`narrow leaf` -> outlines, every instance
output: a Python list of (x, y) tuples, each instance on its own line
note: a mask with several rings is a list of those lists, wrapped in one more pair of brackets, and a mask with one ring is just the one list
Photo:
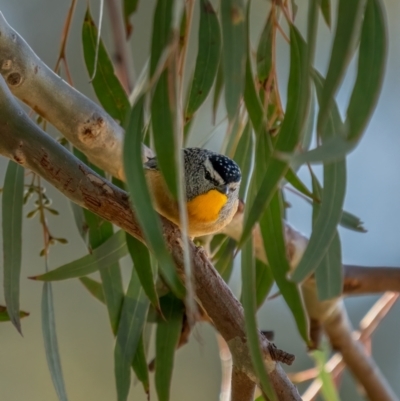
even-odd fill
[(257, 60), (257, 76), (260, 83), (265, 85), (266, 82), (270, 74), (272, 66), (272, 56), (273, 34), (273, 26), (272, 17), (274, 14), (270, 13), (263, 30), (258, 44), (256, 62)]
[(44, 283), (43, 286), (42, 299), (42, 303), (41, 307), (42, 311), (42, 328), (46, 357), (48, 366), (54, 387), (56, 391), (59, 400), (64, 401), (68, 400), (65, 388), (59, 352), (56, 331), (55, 318), (51, 283)]
[(174, 263), (170, 254), (167, 250), (162, 233), (161, 224), (158, 217), (153, 208), (143, 169), (141, 154), (141, 144), (144, 126), (143, 121), (143, 105), (144, 99), (142, 96), (132, 109), (127, 128), (125, 137), (123, 157), (128, 189), (130, 193), (130, 198), (138, 220), (150, 249), (157, 258), (160, 265), (161, 271), (168, 284), (177, 296), (183, 297), (184, 292), (184, 287), (177, 276)]
[[(288, 100), (284, 120), (275, 144), (276, 151), (281, 152), (290, 152), (294, 150), (301, 138), (307, 118), (310, 95), (308, 75), (306, 64), (307, 49), (304, 41), (295, 27), (291, 25), (291, 63), (288, 88)], [(263, 172), (263, 177), (260, 185), (257, 185), (258, 192), (253, 201), (249, 206), (249, 211), (245, 220), (242, 236), (239, 246), (248, 238), (255, 223), (261, 216), (277, 189), (281, 179), (286, 173), (289, 167), (288, 163), (282, 161), (274, 158), (268, 158), (266, 167)], [(256, 171), (256, 175), (260, 173)]]
[[(115, 119), (122, 123), (125, 121), (125, 117), (130, 108), (128, 97), (114, 72), (114, 67), (107, 53), (101, 40), (98, 52), (98, 61), (96, 74), (92, 82), (94, 90), (99, 101), (105, 110)], [(86, 12), (82, 30), (82, 41), (85, 61), (89, 76), (92, 76), (94, 69), (97, 35), (97, 30), (88, 8)], [(104, 122), (97, 120), (100, 126)]]
[(200, 0), (200, 23), (198, 37), (198, 51), (193, 79), (192, 80), (190, 92), (185, 114), (185, 122), (187, 123), (205, 100), (209, 93), (214, 82), (218, 67), (221, 43), (221, 36), (218, 18), (212, 5), (209, 0)]
[(331, 25), (331, 4), (330, 0), (319, 0), (319, 4), (320, 6), (321, 12), (325, 21), (325, 22), (330, 29)]
[(242, 272), (242, 300), (245, 318), (245, 325), (247, 337), (247, 341), (254, 369), (259, 380), (263, 391), (265, 392), (270, 400), (277, 400), (277, 398), (266, 370), (259, 342), (259, 332), (257, 327), (256, 314), (257, 310), (256, 297), (254, 290), (256, 287), (255, 260), (252, 237), (249, 237), (242, 248), (241, 270)]
[(215, 83), (214, 88), (213, 100), (212, 105), (212, 116), (213, 124), (215, 125), (216, 120), (216, 116), (221, 95), (224, 84), (224, 79), (222, 61), (220, 60), (219, 64)]
[(231, 122), (235, 117), (239, 107), (240, 99), (244, 90), (245, 68), (247, 48), (246, 21), (244, 5), (242, 0), (221, 0), (221, 18), (223, 38), (223, 66), (225, 86), (225, 102), (229, 119)]
[(146, 353), (143, 338), (143, 334), (142, 334), (137, 345), (136, 351), (132, 363), (132, 367), (135, 373), (137, 378), (142, 384), (145, 392), (149, 399), (150, 386), (148, 368), (146, 357)]
[(13, 161), (9, 161), (5, 177), (4, 183), (2, 203), (2, 224), (3, 242), (4, 284), (4, 295), (8, 313), (11, 321), (18, 331), (21, 333), (20, 313), (19, 308), (20, 277), (22, 254), (22, 218), (24, 181), (24, 168)]
[[(106, 302), (108, 312), (113, 333), (116, 334), (121, 310), (124, 293), (119, 263), (115, 262), (99, 270), (101, 278), (104, 297)], [(96, 249), (112, 237), (114, 233), (112, 224), (89, 211), (85, 210), (85, 219), (89, 227), (89, 241), (92, 249)]]
[(359, 37), (364, 9), (366, 0), (339, 0), (338, 5), (338, 17), (334, 41), (330, 60), (323, 91), (320, 102), (320, 107), (317, 124), (317, 132), (320, 134), (324, 129), (326, 124), (330, 109), (333, 105), (334, 97), (342, 81), (348, 65), (354, 53), (357, 41)]
[(290, 184), (301, 193), (306, 196), (312, 199), (315, 199), (315, 196), (306, 186), (299, 178), (295, 172), (290, 168), (289, 168), (286, 173), (285, 178), (288, 182)]
[(87, 255), (74, 261), (61, 266), (53, 270), (38, 276), (30, 277), (33, 279), (44, 281), (55, 281), (84, 276), (94, 272), (100, 269), (108, 267), (117, 261), (128, 253), (128, 251), (125, 240), (125, 236), (123, 231), (118, 231), (105, 242), (93, 251), (91, 255)]
[(268, 208), (266, 210), (260, 221), (260, 226), (263, 240), (268, 262), (273, 274), (276, 283), (280, 291), (292, 313), (296, 323), (299, 332), (304, 341), (307, 343), (309, 342), (308, 333), (308, 318), (305, 311), (300, 290), (297, 284), (289, 281), (286, 276), (290, 269), (284, 238), (283, 217), (283, 209), (282, 200), (278, 191), (273, 197)]
[[(300, 282), (315, 271), (320, 264), (327, 253), (334, 238), (337, 233), (337, 226), (341, 219), (346, 188), (346, 161), (344, 159), (331, 163), (324, 163), (324, 187), (321, 197), (321, 206), (317, 217), (306, 249), (298, 265), (293, 273), (292, 278), (295, 282)], [(321, 133), (323, 142), (333, 137), (339, 137), (343, 126), (337, 106), (334, 101), (330, 109), (324, 131)], [(317, 92), (317, 97), (321, 106), (324, 87), (322, 77), (316, 76), (314, 81)], [(336, 278), (335, 283), (332, 288), (341, 289), (341, 272), (341, 264), (329, 273)], [(331, 254), (329, 259), (331, 264), (338, 259), (333, 259)]]
[(175, 142), (175, 132), (176, 128), (175, 123), (175, 98), (176, 94), (173, 88), (170, 71), (165, 70), (161, 75), (155, 89), (151, 105), (151, 119), (153, 131), (153, 136), (155, 148), (157, 155), (157, 167), (161, 170), (170, 193), (177, 200), (178, 186), (178, 177), (176, 165), (176, 161), (178, 157)]
[(387, 58), (387, 34), (386, 19), (383, 2), (380, 0), (368, 0), (362, 28), (360, 45), (357, 76), (347, 111), (347, 117), (345, 125), (347, 129), (347, 137), (350, 141), (359, 140), (374, 110), (381, 90)]
[(154, 14), (153, 25), (153, 29), (151, 49), (150, 72), (150, 77), (152, 77), (155, 72), (161, 56), (169, 42), (171, 38), (172, 13), (174, 2), (174, 0), (158, 0), (156, 6)]
[(262, 262), (258, 259), (255, 260), (256, 277), (255, 281), (256, 283), (256, 300), (257, 308), (261, 307), (269, 293), (274, 283), (274, 279), (271, 268)]
[(98, 300), (104, 304), (106, 303), (105, 300), (102, 284), (94, 280), (89, 277), (82, 277), (78, 279), (80, 280), (80, 281), (89, 292)]
[(159, 302), (158, 297), (155, 286), (155, 282), (151, 265), (150, 256), (149, 252), (147, 247), (138, 240), (128, 234), (126, 236), (127, 246), (133, 262), (133, 264), (142, 286), (147, 296), (155, 309), (160, 310)]
[(132, 269), (132, 275), (123, 304), (118, 330), (114, 352), (114, 360), (115, 376), (117, 389), (118, 401), (126, 401), (129, 393), (131, 377), (131, 372), (130, 370), (138, 344), (140, 340), (147, 314), (149, 302), (141, 285), (135, 269)]
[(166, 295), (160, 299), (162, 311), (166, 321), (159, 322), (157, 326), (156, 337), (156, 353), (155, 364), (156, 368), (155, 377), (155, 385), (159, 401), (169, 401), (170, 397), (170, 387), (172, 376), (175, 352), (181, 333), (184, 305), (180, 300), (170, 295)]

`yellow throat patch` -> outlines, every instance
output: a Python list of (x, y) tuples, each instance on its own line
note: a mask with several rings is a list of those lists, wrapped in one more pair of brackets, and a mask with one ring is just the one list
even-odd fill
[(193, 199), (187, 203), (187, 207), (189, 220), (201, 222), (212, 222), (217, 220), (221, 209), (225, 204), (227, 200), (227, 196), (216, 190), (211, 190), (204, 194), (198, 196)]

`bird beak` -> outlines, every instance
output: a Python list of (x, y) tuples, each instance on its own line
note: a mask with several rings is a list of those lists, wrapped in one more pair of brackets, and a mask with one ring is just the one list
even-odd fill
[(228, 195), (229, 191), (228, 185), (222, 185), (217, 189), (223, 194)]

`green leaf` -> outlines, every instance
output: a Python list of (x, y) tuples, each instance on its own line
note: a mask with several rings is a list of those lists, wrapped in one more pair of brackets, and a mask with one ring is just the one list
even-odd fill
[(143, 107), (144, 99), (142, 96), (132, 109), (126, 131), (123, 156), (128, 189), (130, 193), (130, 198), (135, 211), (135, 215), (143, 231), (148, 246), (159, 262), (161, 271), (168, 284), (177, 296), (183, 297), (185, 290), (176, 273), (175, 266), (171, 256), (165, 245), (160, 220), (153, 208), (143, 169), (141, 154), (141, 143), (144, 129), (143, 118)]
[[(116, 334), (121, 310), (124, 293), (119, 263), (118, 261), (99, 270), (102, 282), (103, 292), (107, 307), (111, 325), (114, 334)], [(114, 235), (113, 227), (111, 223), (103, 219), (89, 211), (85, 210), (84, 212), (86, 221), (89, 227), (89, 242), (92, 249), (96, 249), (103, 244)]]
[(79, 278), (80, 281), (89, 292), (98, 300), (102, 303), (104, 304), (106, 303), (103, 289), (102, 284), (94, 280), (89, 277), (83, 277)]
[(356, 141), (360, 139), (375, 108), (381, 89), (386, 65), (387, 55), (387, 35), (386, 18), (384, 10), (384, 6), (381, 0), (368, 0), (362, 28), (358, 62), (357, 76), (347, 111), (347, 118), (345, 124), (347, 130), (346, 135), (349, 141)]
[[(343, 283), (343, 273), (342, 264), (341, 245), (340, 238), (337, 229), (336, 229), (334, 237), (324, 257), (319, 265), (316, 269), (315, 274), (317, 286), (317, 291), (319, 300), (324, 301), (338, 296), (342, 293)], [(322, 189), (317, 179), (313, 173), (312, 175), (313, 191), (316, 197), (321, 197), (322, 193)], [(313, 213), (312, 217), (314, 226), (320, 210), (320, 205), (314, 202), (313, 207)]]
[[(93, 88), (99, 101), (105, 110), (115, 119), (122, 123), (125, 121), (125, 117), (130, 108), (128, 97), (114, 72), (114, 67), (101, 40), (98, 52), (98, 61), (96, 69), (96, 74), (92, 81)], [(82, 30), (82, 41), (85, 61), (89, 76), (93, 76), (95, 59), (97, 38), (98, 33), (94, 22), (91, 16), (88, 8), (86, 12)], [(98, 122), (99, 126), (105, 122), (99, 120)]]
[(88, 226), (85, 219), (83, 209), (82, 207), (78, 205), (73, 202), (70, 202), (70, 204), (73, 214), (76, 226), (80, 235), (86, 246), (88, 245)]
[(245, 8), (242, 0), (221, 0), (221, 19), (223, 38), (223, 66), (225, 86), (225, 102), (229, 119), (231, 122), (235, 117), (238, 111), (240, 100), (244, 89), (246, 56), (247, 50), (246, 23)]
[(68, 400), (65, 388), (59, 352), (56, 332), (55, 317), (53, 302), (53, 297), (51, 283), (44, 283), (43, 286), (41, 310), (42, 312), (42, 330), (46, 357), (48, 366), (54, 387), (56, 391), (59, 400), (64, 401)]
[(166, 295), (160, 299), (162, 312), (165, 317), (165, 321), (158, 322), (156, 336), (156, 352), (155, 365), (156, 369), (155, 376), (155, 385), (159, 401), (169, 401), (170, 397), (170, 387), (172, 376), (175, 351), (180, 337), (181, 332), (184, 307), (183, 303), (178, 299), (170, 295)]
[(241, 255), (242, 297), (242, 302), (244, 310), (245, 320), (245, 326), (247, 338), (247, 342), (255, 372), (260, 382), (261, 388), (267, 395), (269, 400), (278, 400), (271, 383), (265, 367), (264, 361), (259, 342), (259, 332), (257, 327), (256, 314), (257, 311), (256, 296), (254, 289), (256, 288), (255, 260), (252, 237), (249, 237), (244, 244)]
[(363, 225), (364, 224), (359, 217), (358, 217), (353, 214), (343, 210), (341, 219), (339, 224), (343, 227), (351, 230), (364, 233), (367, 232), (367, 231)]
[(24, 168), (13, 161), (9, 161), (5, 177), (4, 183), (2, 203), (2, 232), (3, 236), (4, 290), (5, 301), (10, 319), (12, 323), (21, 334), (21, 327), (19, 311), (20, 278), (22, 254), (22, 218), (24, 183)]
[(325, 21), (325, 22), (330, 29), (331, 27), (331, 7), (330, 0), (319, 0), (319, 4), (321, 11), (322, 14)]
[(313, 194), (299, 178), (295, 172), (290, 168), (289, 168), (286, 173), (285, 178), (288, 182), (290, 184), (301, 193), (306, 196), (312, 199), (315, 199), (315, 194)]
[(324, 131), (331, 107), (333, 107), (334, 97), (342, 81), (349, 63), (354, 53), (356, 45), (360, 32), (364, 7), (366, 0), (339, 0), (338, 5), (338, 16), (335, 35), (328, 69), (322, 95), (320, 101), (320, 107), (317, 124), (317, 131), (319, 135)]
[(93, 251), (91, 255), (87, 255), (74, 261), (61, 266), (53, 270), (38, 276), (31, 277), (32, 279), (44, 281), (56, 281), (84, 276), (85, 276), (98, 270), (108, 267), (116, 262), (128, 253), (128, 250), (126, 245), (124, 232), (120, 230)]
[(296, 323), (299, 333), (305, 342), (309, 344), (309, 339), (308, 318), (305, 311), (301, 294), (298, 285), (292, 282), (287, 279), (287, 274), (290, 270), (290, 265), (288, 260), (284, 237), (283, 216), (283, 207), (280, 192), (277, 192), (273, 197), (268, 208), (267, 208), (260, 221), (260, 226), (266, 254), (269, 265), (276, 283), (281, 293), (292, 313)]
[(137, 10), (139, 0), (123, 0), (123, 14), (126, 32), (126, 36), (128, 39), (133, 29), (129, 19)]
[(225, 240), (216, 253), (213, 257), (213, 263), (215, 268), (224, 280), (227, 282), (229, 281), (232, 272), (233, 266), (233, 260), (235, 255), (236, 245), (236, 241), (230, 238), (226, 237), (225, 236)]
[[(294, 150), (302, 137), (302, 133), (304, 129), (307, 118), (310, 95), (308, 73), (306, 66), (307, 47), (304, 41), (295, 27), (291, 26), (290, 34), (291, 46), (291, 63), (288, 88), (288, 99), (285, 116), (277, 139), (275, 145), (276, 152), (290, 152)], [(240, 247), (249, 236), (254, 225), (259, 219), (271, 200), (279, 185), (280, 181), (286, 173), (289, 167), (288, 163), (282, 161), (274, 158), (267, 158), (265, 170), (261, 171), (260, 167), (256, 167), (256, 180), (262, 174), (261, 184), (256, 186), (258, 191), (252, 203), (248, 205), (249, 209), (245, 221), (241, 240), (239, 244)]]
[(130, 254), (136, 271), (142, 286), (147, 296), (155, 309), (160, 310), (159, 301), (155, 285), (155, 282), (151, 265), (150, 256), (148, 249), (145, 245), (135, 238), (126, 233), (126, 238), (128, 249)]
[(151, 49), (150, 70), (150, 79), (156, 70), (158, 64), (161, 56), (168, 44), (171, 38), (172, 18), (172, 13), (174, 4), (174, 0), (158, 0), (156, 6), (154, 14), (153, 25), (153, 29)]
[[(345, 193), (346, 189), (346, 161), (344, 159), (331, 163), (324, 163), (324, 187), (321, 197), (321, 205), (306, 249), (298, 265), (292, 275), (292, 279), (297, 282), (301, 282), (316, 270), (327, 253), (334, 238), (337, 232), (337, 226), (341, 219)], [(335, 101), (329, 111), (328, 118), (325, 125), (325, 129), (322, 133), (322, 140), (325, 141), (333, 137), (340, 137), (343, 124), (342, 124), (336, 102)], [(337, 260), (330, 253), (330, 264), (336, 261), (336, 270), (329, 273), (336, 278), (332, 288), (341, 289), (337, 281), (341, 282), (341, 264), (337, 265)], [(321, 106), (324, 87), (322, 77), (315, 76), (314, 82), (317, 92), (318, 100)], [(329, 295), (324, 294), (324, 299)]]
[(171, 71), (165, 70), (161, 75), (155, 89), (151, 105), (151, 119), (153, 131), (153, 136), (155, 148), (157, 156), (157, 167), (161, 170), (170, 193), (176, 200), (178, 197), (178, 177), (176, 163), (179, 156), (175, 138), (176, 138), (175, 131), (176, 131), (175, 116), (176, 111), (175, 106), (175, 101), (176, 95), (174, 86), (175, 82), (171, 79)]
[(254, 163), (254, 159), (255, 155), (253, 129), (249, 120), (244, 129), (238, 144), (235, 154), (233, 158), (238, 164), (241, 170), (242, 174), (242, 178), (239, 193), (239, 199), (245, 199), (250, 181), (251, 173)]
[(261, 84), (265, 84), (270, 74), (272, 66), (272, 54), (273, 36), (273, 32), (272, 13), (270, 13), (263, 30), (258, 44), (256, 60), (257, 62), (257, 73), (258, 79)]
[[(0, 304), (0, 322), (5, 322), (10, 321), (10, 317), (5, 306), (1, 306)], [(24, 311), (20, 311), (19, 313), (19, 317), (22, 318), (26, 317), (30, 315), (30, 313)]]
[(335, 385), (332, 375), (327, 371), (326, 366), (328, 359), (328, 352), (326, 346), (325, 349), (321, 351), (319, 350), (312, 350), (311, 354), (316, 363), (318, 371), (318, 377), (322, 383), (322, 387), (321, 389), (323, 398), (327, 401), (341, 401)]
[(214, 82), (218, 67), (221, 44), (221, 36), (218, 18), (209, 0), (200, 0), (200, 23), (198, 37), (198, 51), (193, 79), (192, 80), (190, 92), (185, 114), (185, 123), (191, 120), (193, 115), (204, 102), (208, 95)]
[(131, 372), (130, 370), (146, 319), (149, 306), (149, 302), (141, 285), (135, 269), (132, 269), (132, 275), (123, 304), (114, 351), (114, 360), (115, 376), (117, 389), (118, 401), (126, 401), (129, 393), (131, 377)]
[(137, 345), (136, 351), (132, 363), (132, 367), (135, 373), (137, 378), (142, 384), (145, 392), (149, 399), (150, 387), (148, 370), (148, 366), (146, 358), (146, 353), (143, 338), (143, 334), (142, 334)]
[(213, 117), (212, 118), (214, 126), (216, 121), (216, 116), (220, 99), (222, 91), (224, 84), (224, 78), (222, 61), (220, 59), (219, 63), (216, 79), (214, 87), (213, 101), (212, 104), (212, 113)]
[(255, 266), (256, 272), (255, 270), (256, 278), (255, 280), (256, 284), (256, 300), (257, 308), (261, 307), (269, 293), (274, 283), (274, 279), (271, 268), (258, 259), (257, 258), (255, 262)]

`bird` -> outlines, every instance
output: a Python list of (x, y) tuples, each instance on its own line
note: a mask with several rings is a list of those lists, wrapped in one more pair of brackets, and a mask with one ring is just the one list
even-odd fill
[[(231, 221), (237, 210), (239, 202), (238, 198), (241, 179), (240, 167), (230, 158), (207, 149), (195, 147), (191, 148), (183, 148), (184, 179), (186, 194), (186, 202), (188, 218), (188, 235), (192, 238), (217, 233)], [(180, 227), (179, 209), (178, 202), (171, 196), (164, 179), (159, 169), (156, 157), (150, 157), (144, 164), (145, 175), (152, 197), (153, 205), (156, 211)]]

